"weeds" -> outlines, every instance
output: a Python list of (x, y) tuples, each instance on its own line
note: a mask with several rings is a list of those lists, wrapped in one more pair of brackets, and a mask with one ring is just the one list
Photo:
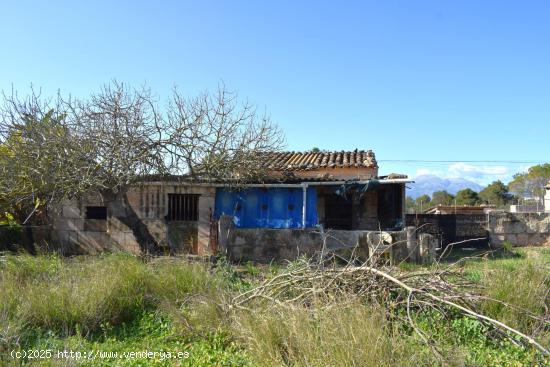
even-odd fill
[[(256, 266), (248, 263), (238, 268), (223, 259), (215, 265), (189, 263), (175, 259), (154, 259), (147, 262), (122, 253), (101, 256), (65, 259), (53, 256), (2, 256), (0, 263), (0, 364), (7, 365), (6, 351), (17, 348), (98, 349), (108, 351), (141, 350), (189, 351), (189, 358), (178, 362), (183, 366), (275, 366), (282, 365), (305, 366), (406, 366), (410, 365), (429, 366), (442, 363), (407, 321), (406, 309), (392, 306), (383, 300), (397, 295), (391, 291), (384, 297), (356, 297), (349, 286), (319, 298), (312, 296), (290, 308), (267, 302), (256, 302), (247, 309), (229, 308), (230, 301), (240, 294), (248, 294), (264, 282), (275, 281), (288, 272), (299, 272), (307, 263), (307, 259), (300, 259), (285, 266)], [(480, 311), (533, 337), (548, 348), (550, 344), (548, 304), (549, 280), (548, 263), (550, 252), (541, 250), (512, 256), (482, 257), (461, 262), (457, 269), (468, 283), (476, 284), (481, 293)], [(496, 337), (485, 323), (459, 313), (431, 311), (418, 306), (412, 313), (415, 324), (438, 349), (447, 365), (497, 366), (544, 365), (549, 362), (532, 348), (516, 345), (518, 340)], [(85, 364), (95, 366), (171, 366), (172, 361), (117, 361), (108, 359)], [(300, 287), (292, 286), (280, 295), (290, 300), (299, 295)], [(435, 269), (414, 267), (395, 270), (410, 275)], [(55, 361), (43, 361), (43, 366), (58, 366)]]
[(118, 254), (94, 258), (67, 260), (64, 265), (59, 258), (30, 257), (25, 255), (9, 258), (2, 271), (2, 286), (0, 290), (0, 314), (13, 323), (22, 322), (24, 327), (51, 330), (62, 335), (73, 335), (78, 328), (85, 335), (97, 331), (101, 324), (117, 325), (131, 320), (143, 310), (155, 309), (161, 303), (174, 305), (176, 308), (185, 302), (186, 297), (196, 293), (213, 293), (217, 288), (217, 278), (209, 275), (205, 267), (197, 264), (162, 264), (152, 267), (129, 255)]

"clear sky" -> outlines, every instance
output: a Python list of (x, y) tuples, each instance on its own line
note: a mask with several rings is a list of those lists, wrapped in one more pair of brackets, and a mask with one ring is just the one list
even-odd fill
[[(435, 0), (431, 1), (218, 1), (0, 1), (0, 89), (25, 91), (31, 83), (48, 94), (58, 90), (78, 96), (85, 96), (113, 78), (136, 85), (147, 83), (161, 98), (165, 98), (174, 84), (190, 96), (204, 89), (214, 89), (220, 81), (269, 113), (286, 133), (289, 150), (305, 150), (315, 147), (334, 150), (373, 149), (380, 163), (381, 173), (402, 172), (412, 175), (430, 172), (443, 176), (463, 176), (484, 184), (497, 178), (509, 179), (512, 174), (529, 166), (529, 162), (550, 162), (550, 1)], [(385, 160), (432, 160), (457, 162), (389, 162)], [(515, 161), (519, 163), (467, 161)]]

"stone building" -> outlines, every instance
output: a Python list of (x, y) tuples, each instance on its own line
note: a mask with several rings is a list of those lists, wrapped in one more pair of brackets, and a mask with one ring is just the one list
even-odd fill
[[(321, 229), (339, 234), (353, 245), (369, 231), (402, 231), (404, 226), (405, 184), (410, 181), (403, 175), (378, 176), (378, 165), (373, 151), (356, 151), (343, 152), (286, 152), (266, 154), (264, 162), (270, 173), (269, 179), (235, 188), (220, 182), (202, 182), (183, 177), (144, 178), (143, 182), (131, 188), (127, 195), (130, 210), (141, 223), (144, 231), (155, 239), (164, 252), (203, 255), (215, 254), (221, 245), (231, 255), (231, 248), (240, 246), (241, 252), (232, 254), (240, 258), (255, 258), (252, 249), (244, 250), (235, 234), (246, 234), (249, 241), (263, 242), (247, 245), (261, 247), (267, 242), (266, 237), (287, 236), (302, 240), (290, 241), (283, 246), (294, 248), (297, 244), (305, 249), (318, 246), (320, 241), (310, 234)], [(54, 218), (53, 239), (69, 252), (91, 253), (118, 249), (138, 253), (142, 251), (135, 231), (128, 226), (120, 207), (104, 200), (100, 195), (89, 194), (86, 199), (69, 201), (64, 204), (60, 215)], [(234, 233), (230, 236), (220, 230), (220, 218), (225, 218)], [(272, 257), (291, 257), (300, 252), (299, 248), (291, 254), (279, 252)], [(311, 243), (304, 243), (303, 238), (311, 238)]]

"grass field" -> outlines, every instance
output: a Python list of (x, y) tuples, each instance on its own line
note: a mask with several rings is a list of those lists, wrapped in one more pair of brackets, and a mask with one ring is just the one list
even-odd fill
[[(442, 352), (445, 361), (437, 360), (427, 345), (406, 325), (388, 318), (383, 305), (358, 299), (337, 300), (328, 307), (310, 306), (292, 310), (274, 307), (262, 307), (249, 311), (231, 309), (226, 306), (231, 297), (284, 270), (284, 266), (232, 266), (223, 261), (214, 266), (170, 258), (145, 261), (125, 254), (110, 254), (97, 257), (81, 257), (65, 259), (54, 256), (5, 255), (0, 257), (0, 365), (63, 366), (281, 366), (428, 366), (442, 364), (461, 366), (542, 366), (550, 362), (534, 349), (517, 346), (504, 339), (487, 338), (483, 325), (473, 319), (464, 317), (443, 317), (438, 314), (419, 315), (419, 327), (426, 331)], [(488, 301), (480, 306), (484, 313), (536, 338), (543, 346), (550, 347), (550, 329), (548, 324), (526, 316), (524, 309), (537, 317), (549, 318), (550, 248), (526, 248), (509, 252), (483, 256), (465, 260), (459, 265), (467, 278), (483, 286), (483, 292), (489, 297), (514, 305), (518, 308), (504, 306), (498, 302)], [(445, 260), (449, 262), (474, 253), (457, 251)], [(35, 358), (12, 359), (11, 351), (30, 354)], [(71, 351), (78, 354), (49, 357), (48, 352)], [(145, 351), (164, 353), (143, 359)], [(404, 271), (419, 270), (413, 266), (404, 266)], [(141, 352), (133, 356), (123, 353)]]

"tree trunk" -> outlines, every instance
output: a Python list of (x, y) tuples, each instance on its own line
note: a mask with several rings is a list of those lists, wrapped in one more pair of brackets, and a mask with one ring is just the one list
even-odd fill
[(144, 222), (137, 214), (132, 206), (130, 205), (126, 191), (116, 193), (108, 192), (102, 192), (102, 195), (106, 203), (109, 207), (112, 216), (127, 226), (132, 232), (143, 254), (150, 254), (157, 255), (161, 253), (160, 247), (156, 239), (152, 235)]
[(22, 242), (23, 242), (26, 249), (31, 255), (35, 255), (37, 254), (35, 246), (33, 233), (31, 224), (28, 221), (24, 226), (24, 238)]

